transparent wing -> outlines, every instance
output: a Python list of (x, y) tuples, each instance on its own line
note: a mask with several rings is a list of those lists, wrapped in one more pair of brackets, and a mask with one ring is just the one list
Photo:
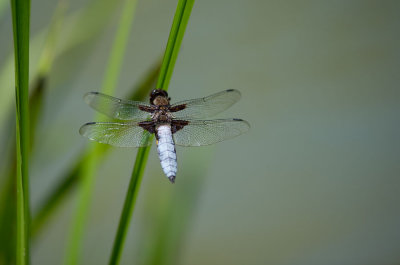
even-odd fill
[(177, 107), (182, 105), (183, 109), (172, 114), (178, 119), (201, 119), (213, 116), (227, 109), (239, 100), (241, 96), (240, 92), (238, 90), (230, 89), (202, 98), (194, 99), (182, 101), (176, 103), (171, 106), (171, 108)]
[(120, 99), (97, 92), (88, 92), (84, 97), (85, 102), (90, 106), (97, 111), (106, 115), (111, 118), (122, 120), (146, 120), (150, 119), (150, 113), (143, 111), (139, 109), (139, 105), (149, 107), (150, 105), (143, 102), (140, 102)]
[(86, 137), (97, 142), (119, 147), (141, 147), (149, 145), (149, 143), (147, 140), (151, 133), (139, 126), (138, 123), (114, 123), (110, 122), (100, 123), (92, 122), (83, 125), (79, 131), (81, 135)]
[(217, 119), (215, 120), (188, 120), (188, 124), (173, 134), (175, 144), (182, 146), (200, 146), (213, 144), (225, 140), (230, 139), (239, 135), (249, 130), (250, 126), (248, 122), (240, 119)]

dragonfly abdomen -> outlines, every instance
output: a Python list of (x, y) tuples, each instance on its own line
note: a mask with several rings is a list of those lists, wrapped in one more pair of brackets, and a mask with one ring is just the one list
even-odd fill
[(174, 182), (177, 170), (177, 161), (175, 147), (174, 142), (172, 137), (171, 126), (167, 124), (158, 126), (156, 130), (157, 136), (157, 149), (161, 164), (163, 170), (165, 174), (171, 182)]

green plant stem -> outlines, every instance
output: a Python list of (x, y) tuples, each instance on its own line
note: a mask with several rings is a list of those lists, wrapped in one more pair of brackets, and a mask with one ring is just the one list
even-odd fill
[[(108, 27), (106, 26), (115, 16), (116, 9), (121, 5), (121, 1), (99, 0), (90, 0), (84, 7), (79, 8), (62, 18), (62, 27), (56, 31), (59, 37), (57, 37), (57, 46), (54, 52), (54, 59), (62, 59), (71, 52), (82, 51), (81, 61), (92, 53), (89, 50), (91, 46), (98, 42), (99, 36)], [(8, 119), (11, 115), (10, 110), (12, 106), (14, 94), (14, 82), (10, 77), (14, 71), (14, 59), (11, 55), (0, 62), (0, 127), (7, 126)], [(30, 59), (31, 63), (30, 72), (32, 77), (37, 77), (43, 69), (41, 62), (37, 64), (40, 55), (42, 57), (43, 42), (44, 38), (51, 29), (45, 27), (32, 36), (30, 43)], [(76, 67), (63, 73), (63, 78), (72, 78), (81, 67)], [(56, 10), (54, 15), (59, 15), (58, 9), (59, 5)], [(59, 0), (66, 2), (69, 0)], [(56, 20), (60, 20), (58, 16)]]
[(125, 52), (132, 23), (137, 2), (136, 0), (125, 0), (125, 3), (123, 7), (123, 11), (116, 36), (109, 59), (109, 62), (105, 77), (103, 81), (103, 85), (102, 92), (106, 94), (111, 94), (114, 92), (122, 65), (123, 59)]
[[(16, 227), (15, 227), (17, 216), (17, 206), (15, 198), (16, 182), (16, 162), (16, 154), (14, 151), (13, 161), (13, 165), (12, 170), (10, 167), (10, 172), (7, 172), (8, 175), (0, 193), (0, 204), (1, 208), (0, 219), (0, 233), (1, 237), (0, 244), (0, 264), (16, 264)], [(13, 142), (15, 143), (15, 138)]]
[[(90, 207), (90, 200), (92, 196), (96, 169), (98, 165), (98, 158), (104, 146), (93, 143), (90, 148), (89, 155), (82, 171), (80, 188), (79, 193), (79, 204), (73, 224), (72, 230), (67, 248), (67, 252), (65, 262), (68, 265), (78, 264), (80, 252), (81, 252), (82, 246), (83, 233)], [(102, 93), (112, 94), (117, 84), (119, 74), (122, 64), (133, 19), (137, 1), (135, 0), (125, 0), (125, 3), (122, 8), (122, 14), (114, 41), (108, 64), (103, 82)]]
[(3, 13), (5, 10), (7, 6), (7, 2), (9, 1), (4, 0), (0, 0), (0, 17), (2, 17)]
[(138, 192), (144, 171), (144, 167), (140, 165), (147, 163), (147, 161), (150, 148), (140, 148), (137, 154), (136, 159), (128, 189), (125, 199), (123, 208), (120, 220), (119, 225), (115, 239), (111, 256), (109, 264), (118, 264), (120, 259), (122, 249), (120, 248), (123, 246), (126, 236), (126, 230), (129, 225), (134, 207), (134, 205), (138, 195)]
[(7, 2), (9, 1), (4, 0), (0, 0), (0, 17), (2, 17), (3, 13), (7, 6)]
[[(119, 264), (120, 258), (131, 218), (134, 209), (145, 167), (151, 146), (151, 145), (143, 148), (139, 148), (136, 158), (130, 182), (121, 215), (120, 220), (113, 247), (109, 263), (110, 265)], [(194, 0), (179, 0), (170, 33), (157, 84), (157, 88), (168, 90), (168, 86), (179, 51), (181, 42), (183, 38), (186, 26), (189, 19)], [(151, 138), (147, 140), (152, 141), (152, 136)]]
[(29, 38), (30, 16), (30, 0), (23, 0), (19, 1), (13, 0), (11, 2), (13, 25), (14, 46), (15, 58), (15, 79), (16, 101), (16, 142), (17, 150), (16, 154), (17, 158), (16, 190), (17, 196), (17, 242), (16, 261), (18, 265), (29, 264), (30, 255), (29, 246), (29, 233), (30, 219), (29, 196), (29, 172), (28, 168), (29, 146), (29, 92), (28, 88), (29, 80)]
[(81, 191), (79, 194), (78, 201), (79, 203), (76, 216), (73, 223), (71, 237), (69, 243), (67, 255), (65, 261), (66, 264), (78, 264), (79, 258), (81, 251), (81, 243), (84, 231), (87, 215), (86, 211), (89, 207), (90, 203), (90, 199), (92, 194), (92, 188), (95, 170), (96, 160), (96, 154), (94, 151), (95, 147), (93, 143), (90, 146), (90, 155), (85, 158), (84, 163), (85, 165), (82, 172), (82, 176), (84, 176), (80, 179)]
[(56, 53), (57, 42), (60, 38), (61, 27), (63, 24), (65, 16), (65, 12), (67, 8), (68, 4), (67, 0), (59, 0), (57, 7), (53, 15), (52, 20), (50, 24), (46, 38), (45, 46), (43, 49), (38, 63), (37, 74), (39, 81), (42, 77), (44, 80), (48, 76), (53, 64)]
[(212, 159), (208, 151), (199, 151), (194, 159), (186, 159), (185, 163), (186, 172), (182, 172), (186, 178), (179, 179), (181, 184), (169, 192), (164, 193), (162, 199), (163, 203), (149, 206), (158, 208), (148, 210), (157, 212), (157, 222), (154, 222), (155, 225), (149, 227), (153, 232), (153, 236), (146, 235), (140, 242), (150, 247), (145, 249), (143, 254), (144, 258), (144, 264), (151, 265), (168, 265), (179, 264), (180, 251), (185, 237), (191, 223), (191, 219), (196, 208), (199, 196), (202, 189), (204, 180), (205, 168), (201, 166), (209, 163)]
[[(29, 158), (31, 157), (34, 147), (34, 143), (37, 124), (42, 115), (43, 102), (47, 87), (47, 81), (53, 58), (55, 44), (58, 36), (60, 23), (63, 17), (63, 12), (65, 8), (64, 0), (60, 0), (59, 5), (55, 13), (46, 38), (46, 43), (41, 55), (39, 71), (33, 82), (31, 82), (29, 99), (30, 151)], [(15, 158), (8, 163), (7, 170), (5, 175), (7, 179), (6, 184), (0, 192), (2, 197), (0, 201), (0, 233), (1, 237), (0, 244), (0, 264), (16, 264), (16, 253), (15, 249), (16, 243), (16, 229), (15, 225), (16, 221), (16, 203), (14, 198), (16, 183), (15, 174), (16, 176), (16, 150), (12, 149), (9, 157)], [(32, 223), (29, 230), (32, 239)], [(16, 142), (15, 137), (10, 142)]]
[(185, 31), (190, 15), (194, 2), (194, 0), (180, 0), (177, 7), (173, 22), (171, 29), (164, 56), (159, 78), (157, 84), (157, 88), (168, 90), (169, 83), (171, 78), (180, 47)]

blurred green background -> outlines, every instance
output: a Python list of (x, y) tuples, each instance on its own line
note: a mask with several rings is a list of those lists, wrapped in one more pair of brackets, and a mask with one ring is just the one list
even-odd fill
[[(175, 186), (171, 185), (162, 172), (153, 144), (121, 263), (128, 264), (400, 264), (400, 88), (400, 1), (369, 1), (365, 0), (339, 1), (282, 1), (198, 0), (194, 5), (168, 92), (174, 101), (204, 96), (230, 88), (242, 91), (242, 100), (219, 117), (245, 118), (253, 126), (248, 133), (232, 140), (208, 147), (192, 148), (177, 148), (178, 172)], [(93, 120), (94, 112), (81, 100), (85, 92), (100, 90), (121, 7), (118, 1), (86, 1), (70, 0), (57, 36), (56, 57), (51, 69), (41, 117), (38, 124), (30, 170), (32, 212), (37, 211), (40, 204), (60, 180), (89, 141), (79, 135), (78, 130), (83, 123)], [(113, 148), (98, 170), (82, 251), (82, 264), (107, 264), (136, 153), (135, 149)], [(139, 0), (115, 97), (124, 97), (162, 56), (176, 6), (176, 0)], [(4, 170), (10, 162), (9, 149), (13, 147), (9, 135), (13, 128), (14, 93), (12, 59), (12, 28), (9, 1), (0, 0), (0, 157), (0, 170)], [(65, 254), (66, 242), (77, 202), (76, 191), (72, 191), (51, 217), (32, 244), (32, 264), (61, 264)], [(32, 1), (31, 16), (31, 72), (33, 76), (45, 41), (46, 32), (58, 3), (50, 0)], [(93, 10), (78, 19), (78, 13), (88, 9)], [(0, 179), (0, 188), (6, 184), (3, 174)]]

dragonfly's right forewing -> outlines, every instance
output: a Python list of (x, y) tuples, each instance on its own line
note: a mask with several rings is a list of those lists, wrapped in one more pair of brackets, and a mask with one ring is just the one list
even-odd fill
[(209, 118), (214, 116), (230, 107), (240, 99), (241, 95), (239, 91), (234, 89), (230, 89), (202, 98), (181, 101), (171, 105), (171, 109), (177, 109), (173, 114), (176, 119), (200, 119)]

